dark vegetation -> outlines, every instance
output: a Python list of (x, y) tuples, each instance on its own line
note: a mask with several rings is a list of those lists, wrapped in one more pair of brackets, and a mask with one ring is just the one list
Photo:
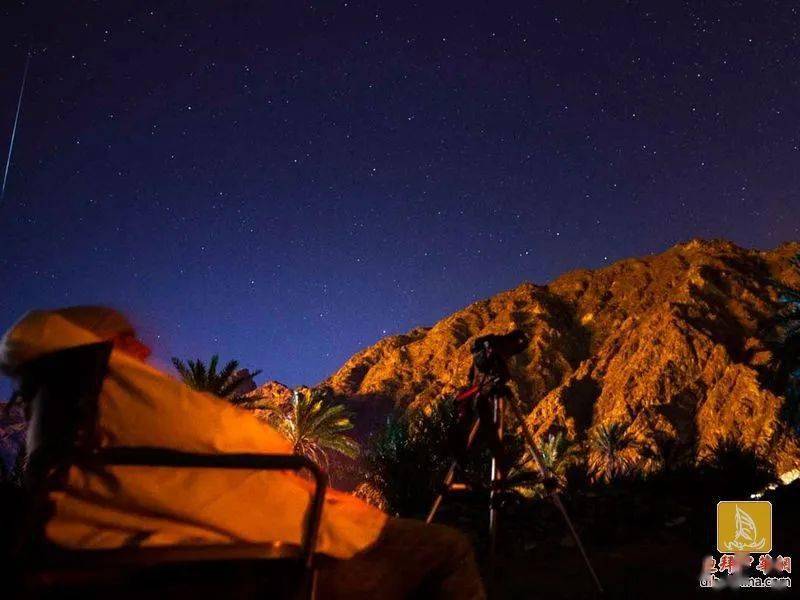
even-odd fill
[(219, 355), (214, 355), (207, 365), (200, 359), (184, 361), (176, 357), (172, 357), (172, 363), (183, 381), (190, 387), (198, 391), (207, 392), (235, 403), (245, 400), (241, 391), (242, 385), (262, 372), (260, 371), (250, 372), (246, 370), (240, 370), (238, 360), (230, 360), (218, 371)]
[[(372, 435), (363, 454), (368, 490), (389, 513), (410, 517), (420, 517), (424, 515), (452, 460), (456, 422), (455, 406), (448, 403), (440, 403), (432, 408), (430, 413), (398, 413), (389, 417), (384, 427)], [(472, 483), (488, 468), (482, 468), (477, 461), (469, 461), (466, 476)]]
[[(668, 439), (651, 448), (639, 447), (618, 423), (596, 429), (583, 443), (570, 442), (561, 435), (551, 436), (540, 445), (548, 467), (555, 471), (564, 501), (612, 597), (674, 597), (676, 591), (694, 595), (703, 557), (714, 553), (716, 503), (723, 499), (749, 499), (752, 493), (763, 491), (775, 504), (774, 549), (787, 553), (798, 526), (794, 505), (800, 498), (800, 482), (775, 488), (777, 479), (772, 467), (757, 451), (742, 446), (738, 440), (726, 436), (704, 451), (702, 460)], [(529, 477), (503, 495), (499, 546), (494, 585), (500, 597), (593, 597), (592, 584), (562, 519), (536, 477)], [(444, 402), (428, 414), (419, 413), (392, 417), (381, 432), (376, 433), (365, 451), (371, 495), (363, 494), (371, 501), (378, 499), (391, 513), (420, 518), (427, 512), (451, 459), (450, 432), (455, 422), (452, 403)], [(472, 491), (462, 497), (449, 496), (436, 519), (470, 532), (483, 565), (487, 565), (488, 454), (478, 448), (470, 457), (461, 479), (472, 485)], [(508, 439), (516, 451), (517, 466), (510, 476), (533, 469), (515, 434)]]
[[(720, 438), (713, 447), (704, 449), (702, 459), (694, 460), (695, 453), (679, 447), (672, 439), (666, 439), (651, 449), (638, 445), (621, 424), (613, 423), (596, 428), (586, 441), (579, 443), (568, 440), (561, 433), (550, 436), (539, 445), (545, 463), (555, 476), (562, 492), (568, 496), (593, 495), (619, 487), (649, 487), (657, 491), (667, 480), (670, 484), (661, 491), (683, 486), (722, 498), (758, 492), (777, 482), (776, 474), (768, 461), (755, 450), (742, 446), (738, 439), (731, 437)], [(453, 403), (443, 401), (428, 413), (419, 412), (390, 417), (382, 430), (373, 435), (364, 453), (366, 476), (373, 498), (380, 497), (383, 504), (390, 513), (405, 517), (420, 517), (426, 513), (453, 458), (453, 431), (456, 426)], [(547, 495), (536, 474), (536, 470), (518, 435), (512, 431), (506, 433), (506, 441), (515, 463), (509, 478), (510, 489), (505, 502), (517, 504), (545, 499)], [(479, 447), (471, 451), (459, 478), (477, 492), (487, 492), (489, 454)]]
[[(0, 564), (12, 564), (21, 542), (20, 533), (17, 525), (21, 515), (26, 514), (26, 495), (24, 491), (23, 471), (24, 463), (24, 450), (20, 448), (13, 463), (9, 466), (0, 457), (0, 519), (3, 523), (0, 527)], [(1, 412), (4, 407), (0, 407)]]
[[(778, 282), (774, 282), (779, 291), (778, 308), (774, 317), (768, 325), (770, 332), (770, 349), (773, 357), (770, 383), (777, 392), (784, 394), (786, 401), (783, 408), (783, 419), (796, 433), (800, 433), (800, 290)], [(797, 273), (800, 274), (800, 253), (792, 259), (791, 263)]]

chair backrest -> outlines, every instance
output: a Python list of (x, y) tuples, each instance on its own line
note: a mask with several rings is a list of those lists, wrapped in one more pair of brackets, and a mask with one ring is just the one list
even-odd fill
[[(184, 453), (164, 448), (100, 448), (97, 433), (98, 402), (112, 349), (112, 343), (99, 343), (69, 349), (50, 354), (27, 365), (21, 375), (21, 396), (26, 408), (28, 422), (26, 479), (31, 497), (30, 506), (31, 551), (46, 550), (43, 554), (54, 555), (45, 539), (43, 527), (52, 514), (48, 493), (61, 488), (66, 484), (70, 466), (77, 463), (87, 466), (118, 465), (187, 468), (219, 468), (309, 471), (315, 482), (315, 490), (305, 519), (302, 546), (299, 551), (286, 553), (300, 570), (299, 587), (295, 590), (303, 597), (312, 597), (314, 588), (314, 558), (327, 482), (326, 473), (307, 458), (295, 455), (199, 454)], [(168, 563), (163, 555), (159, 561), (144, 547), (138, 556), (125, 558), (133, 564)], [(222, 563), (243, 564), (240, 557), (232, 558), (225, 548), (205, 549)], [(76, 552), (75, 556), (90, 569), (102, 552)], [(209, 569), (209, 561), (199, 561), (196, 570)], [(260, 561), (267, 559), (261, 548)], [(273, 558), (285, 558), (277, 552)], [(180, 554), (181, 548), (169, 550)]]
[(95, 445), (99, 393), (107, 371), (112, 343), (99, 343), (72, 348), (48, 354), (25, 365), (18, 374), (18, 388), (15, 401), (23, 403), (27, 427), (23, 465), (24, 490), (20, 495), (21, 500), (11, 525), (14, 531), (9, 534), (19, 575), (40, 559), (48, 547), (43, 529), (53, 513), (49, 492), (63, 487), (70, 467), (81, 453), (90, 451)]
[(21, 375), (21, 387), (28, 417), (26, 480), (32, 490), (38, 493), (59, 488), (64, 484), (69, 467), (79, 454), (89, 452), (98, 447), (96, 436), (99, 394), (107, 371), (112, 344), (108, 342), (81, 346), (49, 354), (27, 365)]

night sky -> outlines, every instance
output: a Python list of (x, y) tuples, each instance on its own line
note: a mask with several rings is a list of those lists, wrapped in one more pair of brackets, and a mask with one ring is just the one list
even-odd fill
[(331, 2), (4, 2), (0, 12), (0, 154), (4, 162), (27, 48), (33, 48), (29, 76), (5, 200), (0, 206), (0, 329), (31, 308), (93, 303), (111, 304), (130, 314), (164, 366), (171, 355), (232, 358), (288, 384), (315, 383), (336, 369), (349, 355), (386, 335), (433, 323), (454, 310), (526, 280), (543, 283), (574, 267), (599, 267), (624, 257), (656, 252), (693, 237), (725, 237), (747, 247), (768, 248), (800, 236), (800, 15), (790, 2), (387, 3)]

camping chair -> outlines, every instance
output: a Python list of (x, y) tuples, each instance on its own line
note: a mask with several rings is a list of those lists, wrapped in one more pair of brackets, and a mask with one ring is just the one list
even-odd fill
[[(112, 345), (104, 343), (75, 348), (51, 354), (30, 365), (21, 378), (21, 388), (29, 421), (29, 438), (36, 446), (30, 449), (26, 476), (30, 482), (32, 550), (23, 569), (22, 595), (35, 598), (93, 597), (134, 598), (232, 597), (313, 598), (315, 593), (315, 572), (314, 557), (327, 481), (325, 472), (306, 457), (293, 455), (229, 454), (196, 454), (161, 448), (133, 447), (100, 448), (94, 436), (99, 392), (106, 372)], [(127, 547), (110, 550), (74, 550), (57, 547), (45, 540), (44, 529), (49, 509), (48, 494), (64, 484), (69, 467), (75, 463), (87, 468), (113, 465), (117, 467), (196, 468), (309, 471), (316, 483), (307, 514), (301, 546), (273, 543), (190, 546)]]

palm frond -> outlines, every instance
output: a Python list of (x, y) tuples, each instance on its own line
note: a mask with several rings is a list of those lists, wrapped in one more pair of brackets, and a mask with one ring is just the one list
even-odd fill
[[(190, 361), (194, 375), (194, 380), (198, 386), (200, 386), (205, 391), (211, 391), (206, 389), (207, 387), (208, 381), (206, 365), (199, 358), (193, 363)], [(213, 363), (214, 358), (212, 358)]]
[(190, 387), (196, 390), (210, 393), (237, 404), (241, 404), (247, 401), (238, 391), (245, 380), (258, 374), (262, 371), (236, 373), (240, 362), (234, 360), (228, 361), (219, 372), (219, 356), (214, 354), (207, 365), (200, 359), (184, 361), (176, 357), (172, 357), (172, 363), (181, 379)]
[(227, 363), (223, 367), (215, 377), (221, 382), (226, 382), (230, 380), (234, 375), (238, 369), (239, 363), (237, 360), (232, 360)]
[(610, 481), (628, 474), (635, 463), (634, 455), (640, 450), (640, 446), (627, 429), (620, 423), (611, 423), (598, 426), (593, 432), (589, 441), (589, 468), (594, 478)]
[(281, 415), (276, 415), (275, 422), (278, 429), (294, 444), (295, 452), (305, 455), (324, 467), (328, 463), (327, 451), (331, 450), (352, 458), (356, 457), (360, 450), (358, 444), (345, 433), (353, 429), (352, 416), (344, 405), (335, 403), (327, 397), (312, 390), (297, 389), (293, 393), (289, 408)]
[(191, 371), (183, 361), (175, 357), (172, 358), (172, 363), (175, 368), (181, 377), (185, 382), (191, 378)]
[[(555, 434), (551, 434), (539, 444), (539, 450), (544, 466), (549, 472), (546, 476), (554, 478), (558, 487), (564, 487), (566, 483), (566, 471), (575, 462), (577, 455), (577, 445), (566, 437), (562, 431)], [(510, 471), (507, 477), (507, 484), (510, 489), (526, 498), (541, 497), (545, 496), (549, 493), (543, 483), (544, 477), (539, 471), (538, 466), (526, 448), (515, 466)]]
[(212, 357), (207, 370), (207, 377), (209, 381), (213, 381), (216, 377), (216, 372), (219, 360), (219, 355), (215, 354)]

